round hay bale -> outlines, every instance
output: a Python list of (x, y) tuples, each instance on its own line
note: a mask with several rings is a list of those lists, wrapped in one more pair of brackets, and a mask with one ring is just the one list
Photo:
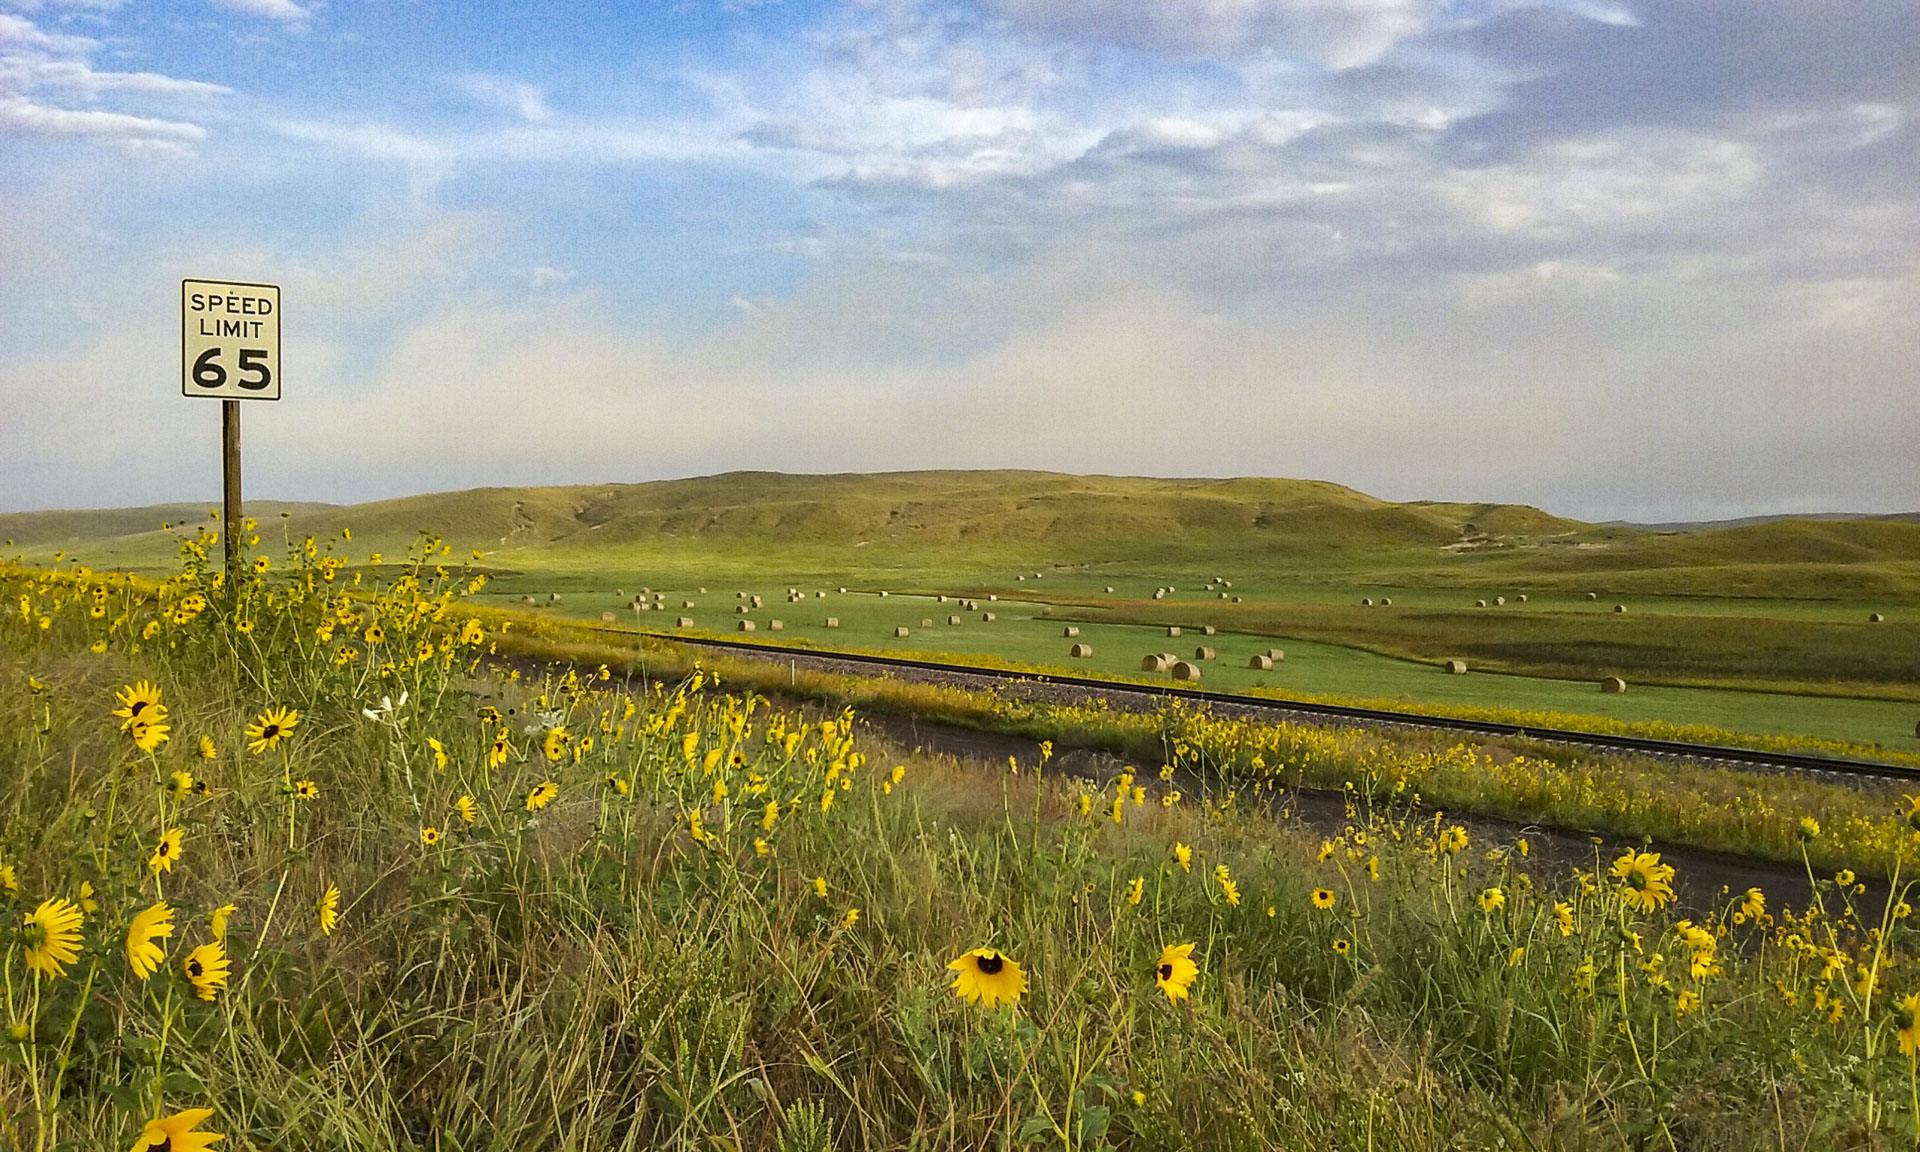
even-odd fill
[(1275, 662), (1284, 662), (1285, 658), (1284, 650), (1277, 648), (1269, 648), (1264, 654)]
[(824, 627), (830, 629), (836, 629), (840, 627), (840, 620), (836, 617), (826, 617), (824, 623)]
[(1140, 670), (1151, 672), (1166, 672), (1170, 664), (1169, 659), (1163, 654), (1150, 654), (1142, 658)]
[(1868, 619), (1870, 623), (1883, 623), (1885, 619), (1884, 613), (1874, 612), (1870, 614)]
[(1364, 597), (1361, 602), (1363, 606), (1371, 607), (1375, 603), (1371, 597)]
[(1243, 603), (1243, 597), (1236, 595), (1232, 597), (1232, 603)]
[(1178, 637), (1182, 635), (1182, 628), (1179, 626), (1168, 626), (1166, 634), (1169, 637)]
[(770, 631), (784, 631), (784, 622), (778, 619), (771, 619), (768, 625)]
[(1614, 694), (1626, 693), (1627, 685), (1624, 679), (1616, 676), (1604, 677), (1600, 682), (1600, 686), (1603, 693)]
[(1104, 587), (1104, 593), (1110, 594), (1115, 592), (1115, 586), (1108, 585)]
[(982, 622), (994, 622), (996, 619), (996, 614), (992, 612), (984, 612), (981, 616)]
[(752, 632), (756, 630), (756, 623), (749, 619), (743, 619), (738, 622), (738, 631), (743, 632)]
[(939, 603), (946, 603), (948, 599), (947, 595), (941, 594), (936, 597), (936, 601)]
[(1217, 635), (1217, 627), (1212, 625), (1205, 625), (1202, 630), (1203, 634), (1209, 636)]
[(1493, 603), (1497, 606), (1505, 606), (1506, 601), (1504, 596), (1496, 596)]
[(610, 624), (615, 623), (617, 618), (615, 613), (610, 611), (603, 611), (600, 615), (600, 619), (602, 623)]
[(825, 590), (817, 590), (814, 597), (817, 599), (825, 598), (826, 594)]
[(682, 616), (677, 619), (676, 624), (677, 628), (691, 628), (695, 626), (694, 618)]
[(1216, 659), (1217, 654), (1214, 648), (1206, 646), (1200, 646), (1195, 648), (1194, 659), (1201, 661), (1210, 661)]
[(1027, 578), (1023, 575), (1016, 575), (1016, 581), (1022, 582)]
[(1201, 679), (1201, 670), (1198, 665), (1187, 661), (1177, 661), (1172, 664), (1170, 671), (1173, 679), (1180, 681), (1197, 682)]
[(692, 609), (696, 607), (696, 603), (692, 600), (684, 600), (681, 606), (685, 609)]
[(1043, 573), (1038, 571), (1033, 573), (1033, 579), (1039, 579), (1043, 578)]
[(751, 611), (750, 607), (744, 604), (736, 605), (736, 614), (744, 615)]
[(705, 595), (707, 592), (707, 588), (703, 586), (697, 588), (697, 594), (701, 595)]
[(653, 611), (654, 605), (646, 601), (642, 601), (638, 603), (637, 607), (639, 611)]
[(1446, 673), (1451, 674), (1465, 674), (1468, 669), (1466, 661), (1458, 659), (1450, 659), (1444, 663), (1443, 667)]
[(1616, 614), (1623, 614), (1627, 612), (1627, 607), (1621, 603), (1616, 603), (1613, 607), (1612, 611)]
[(521, 597), (521, 601), (526, 604), (531, 605), (535, 603), (535, 598), (530, 594), (526, 594)]
[(957, 625), (961, 624), (963, 619), (960, 615), (954, 614), (956, 615), (949, 615), (947, 622), (950, 625)]
[(754, 595), (749, 598), (749, 602), (753, 608), (758, 608), (763, 606), (762, 596)]
[(1382, 606), (1391, 606), (1392, 602), (1391, 598), (1382, 598), (1381, 603)]
[(558, 603), (561, 599), (561, 595), (556, 592), (550, 592), (548, 596), (549, 603)]
[(1152, 597), (1155, 600), (1164, 600), (1166, 593), (1164, 589), (1156, 589)]
[(1488, 603), (1485, 599), (1476, 600), (1476, 607), (1480, 608), (1484, 608), (1488, 607)]
[(1079, 637), (1081, 633), (1079, 627), (1070, 625), (1063, 628), (1062, 637), (1072, 638)]
[(1255, 654), (1250, 659), (1248, 667), (1255, 670), (1270, 671), (1274, 669), (1274, 662), (1272, 658), (1263, 654)]
[(889, 592), (885, 590), (881, 590), (878, 594), (881, 598), (885, 598), (889, 596)]
[(1527, 594), (1518, 594), (1516, 597), (1518, 603), (1527, 603), (1529, 598)]
[(996, 602), (998, 598), (996, 594), (989, 594), (987, 599), (991, 602)]
[(1091, 645), (1086, 643), (1075, 643), (1070, 647), (1069, 654), (1071, 658), (1087, 658), (1093, 656), (1093, 650)]
[(931, 628), (934, 626), (932, 618), (922, 618), (919, 625), (923, 628)]
[(905, 638), (910, 636), (910, 629), (903, 626), (895, 628), (894, 634), (896, 638)]
[(1219, 593), (1217, 598), (1221, 600), (1228, 600), (1229, 596), (1225, 591)]
[(846, 586), (838, 586), (837, 591), (840, 594), (846, 594), (848, 590)]
[(616, 598), (624, 598), (624, 591), (621, 589), (616, 589), (615, 594)]
[(736, 591), (736, 599), (740, 599), (744, 600), (748, 594), (743, 591)]
[(1589, 591), (1585, 595), (1585, 599), (1590, 602), (1597, 601), (1597, 593)]

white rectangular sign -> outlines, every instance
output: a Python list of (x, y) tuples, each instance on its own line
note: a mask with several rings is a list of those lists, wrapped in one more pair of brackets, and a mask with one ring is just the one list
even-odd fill
[(230, 399), (279, 400), (281, 392), (280, 353), (280, 289), (276, 285), (190, 279), (182, 281), (182, 386), (184, 395)]

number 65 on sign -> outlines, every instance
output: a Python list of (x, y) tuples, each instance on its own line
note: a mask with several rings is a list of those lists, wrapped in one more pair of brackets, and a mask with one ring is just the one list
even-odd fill
[(229, 399), (279, 400), (280, 396), (280, 288), (274, 285), (189, 279), (182, 281), (182, 386), (184, 395)]

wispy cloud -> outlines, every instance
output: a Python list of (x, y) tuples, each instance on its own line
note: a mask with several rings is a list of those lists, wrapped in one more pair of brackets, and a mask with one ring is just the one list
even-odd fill
[(303, 25), (312, 18), (311, 10), (292, 0), (211, 0), (216, 6), (234, 12), (271, 19), (290, 25)]

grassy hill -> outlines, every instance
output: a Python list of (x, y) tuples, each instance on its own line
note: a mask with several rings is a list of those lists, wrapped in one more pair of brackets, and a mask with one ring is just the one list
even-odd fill
[[(249, 506), (266, 541), (353, 529), (357, 547), (399, 553), (423, 528), (503, 566), (531, 569), (684, 563), (791, 572), (987, 572), (1030, 566), (1198, 574), (1320, 576), (1454, 587), (1499, 582), (1542, 589), (1727, 596), (1912, 599), (1920, 596), (1920, 524), (1903, 517), (1779, 519), (1677, 532), (1585, 524), (1521, 504), (1388, 502), (1330, 482), (1266, 478), (1188, 479), (1072, 475), (1027, 471), (924, 471), (813, 476), (751, 471), (650, 483), (471, 489), (344, 506), (263, 503)], [(159, 524), (205, 517), (203, 504), (0, 515), (0, 534), (33, 555), (64, 548), (100, 565), (162, 565), (173, 551)]]

